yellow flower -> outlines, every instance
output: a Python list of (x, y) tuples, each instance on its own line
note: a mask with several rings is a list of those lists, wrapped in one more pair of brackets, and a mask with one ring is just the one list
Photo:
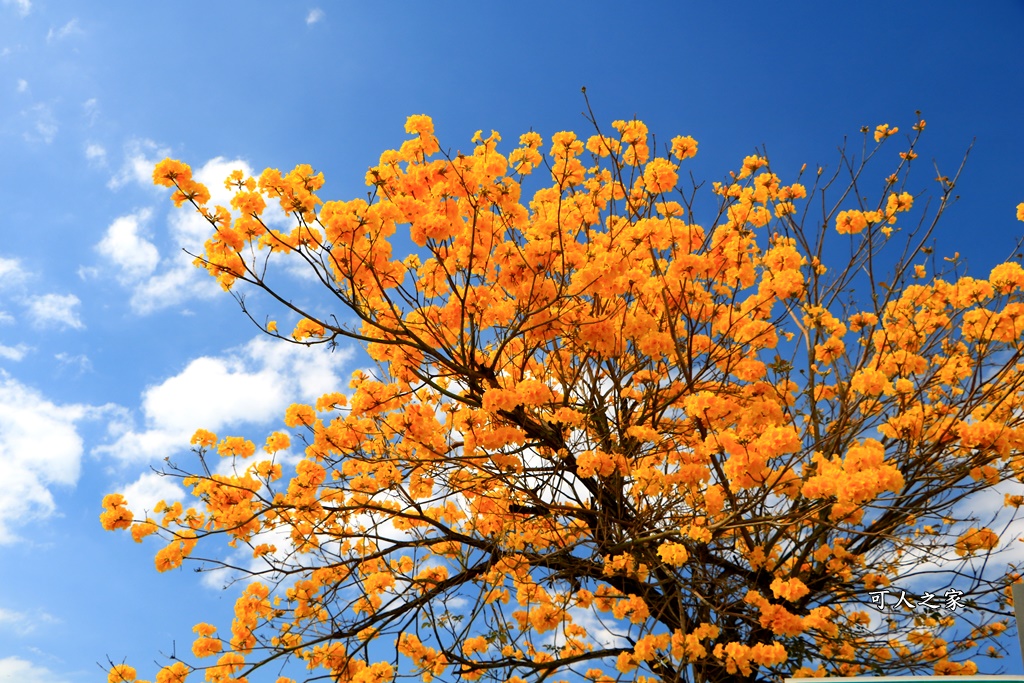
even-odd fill
[(685, 564), (688, 558), (688, 553), (684, 545), (676, 543), (663, 543), (658, 550), (658, 554), (666, 564), (677, 566)]
[(671, 141), (671, 147), (672, 153), (677, 159), (681, 161), (695, 156), (698, 150), (698, 144), (696, 140), (689, 136), (676, 136)]
[(221, 457), (239, 456), (243, 458), (249, 457), (255, 453), (255, 444), (252, 442), (241, 437), (227, 437), (220, 442), (217, 449), (218, 453)]
[(147, 521), (133, 524), (131, 528), (131, 533), (132, 537), (135, 542), (141, 542), (145, 537), (154, 533), (158, 530), (157, 526), (150, 520), (145, 520)]
[(755, 171), (756, 171), (767, 164), (767, 160), (761, 157), (755, 155), (751, 155), (744, 158), (740, 174), (738, 176), (740, 179), (748, 177)]
[(215, 633), (217, 629), (214, 625), (202, 622), (195, 625), (192, 630), (200, 636), (203, 637), (208, 637)]
[(176, 160), (166, 158), (154, 166), (153, 177), (154, 184), (162, 186), (170, 187), (174, 186), (176, 182), (191, 180), (192, 171), (188, 165)]
[(993, 268), (989, 276), (989, 282), (1000, 294), (1008, 294), (1012, 292), (1016, 289), (1024, 289), (1024, 269), (1019, 264), (1012, 262), (1006, 262)]
[(616, 663), (616, 667), (619, 672), (624, 673), (628, 673), (637, 668), (638, 664), (632, 653), (626, 652), (619, 653)]
[(217, 441), (217, 435), (205, 429), (198, 429), (191, 438), (190, 443), (198, 446), (201, 448), (208, 448), (213, 446)]
[(183, 546), (181, 542), (175, 541), (170, 544), (156, 553), (155, 560), (156, 569), (161, 573), (179, 567), (184, 559)]
[(422, 135), (430, 135), (434, 133), (434, 126), (431, 117), (424, 115), (412, 115), (407, 118), (405, 125), (405, 131), (410, 134)]
[(325, 334), (325, 330), (324, 326), (317, 322), (307, 318), (303, 318), (296, 326), (292, 336), (297, 341), (301, 341), (311, 337), (322, 338)]
[(156, 679), (156, 683), (185, 683), (186, 679), (190, 672), (189, 666), (181, 662), (176, 662), (168, 666), (162, 668), (158, 673)]
[(200, 637), (193, 642), (192, 649), (193, 655), (199, 658), (205, 658), (221, 652), (223, 647), (222, 643), (218, 638)]
[(653, 194), (657, 194), (670, 191), (675, 188), (678, 178), (676, 171), (678, 167), (667, 160), (662, 158), (654, 158), (645, 168), (643, 176), (645, 185), (648, 191)]
[(618, 120), (612, 122), (612, 127), (618, 131), (623, 142), (627, 144), (645, 144), (648, 132), (646, 125), (639, 121), (635, 120), (629, 121)]
[(100, 516), (101, 525), (106, 530), (115, 530), (129, 528), (132, 523), (132, 513), (127, 509), (125, 501), (122, 495), (118, 494), (109, 494), (101, 501), (105, 511)]
[(893, 222), (893, 217), (895, 213), (909, 211), (913, 204), (913, 196), (908, 193), (904, 192), (899, 194), (893, 193), (888, 196), (886, 206), (886, 215), (890, 217), (890, 222)]
[(874, 138), (876, 142), (880, 142), (881, 140), (890, 136), (898, 132), (898, 127), (889, 128), (889, 124), (882, 124), (877, 126), (874, 133)]
[(293, 404), (287, 409), (284, 421), (287, 426), (295, 428), (300, 425), (309, 426), (313, 425), (316, 420), (315, 412), (310, 406), (302, 404)]
[(770, 586), (775, 597), (784, 599), (791, 602), (798, 600), (807, 594), (809, 590), (799, 578), (793, 578), (786, 580), (777, 577)]
[(996, 548), (999, 544), (999, 536), (989, 528), (971, 528), (959, 537), (955, 545), (955, 550), (958, 556), (965, 556), (970, 555), (980, 549), (989, 550)]
[(837, 216), (836, 221), (836, 231), (840, 234), (856, 234), (864, 230), (867, 226), (868, 222), (867, 217), (863, 212), (856, 210), (841, 211)]
[(267, 438), (263, 449), (268, 453), (272, 454), (286, 449), (290, 446), (290, 439), (287, 433), (281, 432), (272, 432)]
[(480, 653), (484, 652), (489, 648), (489, 644), (487, 640), (484, 636), (474, 636), (466, 639), (463, 643), (462, 648), (465, 655), (469, 657), (476, 653)]
[(112, 667), (108, 674), (108, 683), (130, 683), (136, 679), (136, 670), (131, 666), (120, 664)]

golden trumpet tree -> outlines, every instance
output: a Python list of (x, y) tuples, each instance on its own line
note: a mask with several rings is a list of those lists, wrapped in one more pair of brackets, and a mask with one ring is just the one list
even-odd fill
[[(270, 321), (256, 324), (283, 343), (361, 342), (379, 367), (310, 405), (292, 405), (266, 444), (200, 430), (194, 435), (195, 467), (168, 466), (198, 501), (161, 506), (136, 518), (118, 493), (104, 499), (103, 527), (163, 538), (156, 569), (176, 569), (197, 549), (222, 541), (252, 557), (231, 627), (197, 624), (192, 666), (177, 660), (157, 674), (157, 682), (290, 680), (299, 667), (309, 679), (375, 683), (408, 678), (426, 681), (769, 681), (785, 675), (977, 671), (969, 658), (1007, 627), (1008, 587), (1019, 574), (985, 567), (1000, 545), (999, 532), (972, 513), (984, 493), (1024, 477), (1024, 268), (1007, 261), (981, 280), (959, 275), (960, 263), (931, 255), (932, 232), (953, 195), (956, 178), (941, 178), (933, 211), (904, 226), (920, 207), (906, 187), (924, 120), (894, 144), (895, 126), (867, 130), (860, 159), (844, 150), (836, 172), (813, 171), (785, 181), (759, 153), (710, 188), (680, 184), (680, 167), (698, 152), (695, 139), (675, 136), (659, 155), (641, 121), (619, 121), (588, 136), (523, 134), (515, 148), (502, 153), (499, 134), (473, 136), (471, 153), (444, 153), (428, 116), (411, 116), (405, 141), (366, 173), (369, 198), (326, 202), (318, 195), (325, 180), (309, 166), (228, 177), (232, 206), (208, 206), (210, 194), (180, 161), (160, 161), (153, 179), (208, 218), (211, 235), (196, 262), (230, 291), (261, 290), (298, 323), (291, 332)], [(300, 307), (271, 283), (276, 262), (301, 260), (322, 284), (322, 309), (356, 317), (356, 326)], [(274, 200), (295, 220), (293, 230), (272, 229), (263, 213)], [(135, 669), (124, 663), (109, 669), (110, 681), (135, 681)], [(400, 259), (391, 240), (407, 232), (415, 249)], [(888, 176), (864, 170), (881, 158), (892, 162)], [(211, 469), (205, 455), (215, 452), (229, 460)], [(1006, 495), (1011, 516), (1024, 497)]]

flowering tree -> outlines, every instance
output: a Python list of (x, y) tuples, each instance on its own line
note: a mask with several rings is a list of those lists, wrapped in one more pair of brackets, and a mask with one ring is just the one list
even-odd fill
[[(905, 189), (924, 121), (918, 120), (887, 176), (868, 175), (867, 162), (886, 157), (898, 128), (878, 125), (859, 159), (844, 150), (837, 172), (804, 173), (785, 185), (763, 155), (753, 155), (710, 192), (680, 186), (678, 166), (697, 153), (696, 140), (678, 136), (652, 159), (647, 128), (639, 121), (617, 121), (585, 139), (557, 132), (546, 155), (536, 132), (503, 155), (498, 134), (474, 136), (472, 153), (443, 154), (429, 117), (412, 115), (405, 126), (411, 137), (367, 172), (368, 200), (321, 201), (323, 180), (308, 166), (228, 177), (232, 208), (207, 206), (210, 194), (178, 160), (158, 163), (153, 178), (208, 218), (212, 234), (197, 262), (230, 291), (261, 290), (298, 322), (290, 333), (252, 319), (282, 343), (316, 344), (358, 339), (380, 370), (354, 373), (349, 393), (329, 393), (312, 405), (293, 405), (262, 448), (241, 437), (195, 432), (196, 467), (167, 466), (199, 500), (194, 507), (160, 504), (150, 517), (135, 517), (118, 493), (104, 498), (103, 527), (165, 538), (155, 566), (166, 572), (220, 538), (252, 555), (230, 632), (200, 622), (192, 651), (214, 683), (293, 672), (283, 663), (298, 660), (315, 680), (381, 682), (399, 678), (514, 681), (765, 681), (788, 675), (912, 672), (969, 673), (978, 669), (968, 658), (1007, 628), (1008, 586), (1020, 575), (985, 568), (1000, 546), (1000, 534), (963, 505), (1024, 476), (1024, 268), (1008, 261), (982, 279), (960, 276), (958, 260), (931, 255), (931, 232), (953, 196), (956, 178), (940, 177), (936, 206), (908, 229), (902, 226), (916, 199)], [(270, 282), (280, 259), (300, 260), (318, 278), (330, 309), (357, 316), (357, 327), (299, 307)], [(290, 232), (270, 228), (264, 214), (271, 199), (295, 219)], [(158, 683), (182, 682), (194, 669), (179, 660), (157, 674)], [(389, 238), (407, 230), (416, 250), (398, 259)], [(110, 681), (135, 681), (135, 669), (123, 663), (109, 670)], [(214, 451), (228, 459), (210, 470), (205, 457)], [(1006, 495), (1010, 517), (1024, 497)]]

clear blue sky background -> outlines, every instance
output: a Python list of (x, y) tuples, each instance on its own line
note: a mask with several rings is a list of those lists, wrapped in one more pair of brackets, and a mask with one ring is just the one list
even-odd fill
[[(187, 651), (197, 620), (229, 625), (233, 594), (186, 570), (158, 576), (152, 565), (156, 544), (134, 545), (126, 535), (105, 533), (99, 527), (100, 500), (106, 492), (128, 489), (132, 504), (176, 495), (149, 467), (187, 456), (187, 439), (198, 426), (262, 439), (290, 403), (339, 386), (366, 360), (357, 349), (318, 353), (266, 344), (225, 294), (179, 250), (197, 247), (197, 231), (148, 180), (152, 163), (169, 154), (208, 172), (214, 185), (234, 165), (255, 170), (309, 163), (326, 174), (325, 198), (363, 196), (363, 172), (385, 149), (400, 145), (407, 114), (433, 115), (443, 147), (469, 149), (473, 131), (498, 129), (510, 146), (523, 131), (588, 130), (580, 88), (585, 85), (600, 121), (638, 116), (664, 141), (680, 133), (697, 137), (701, 151), (690, 167), (699, 177), (714, 181), (763, 144), (784, 180), (804, 163), (834, 165), (842, 139), (886, 121), (908, 132), (919, 108), (928, 122), (918, 178), (923, 188), (934, 174), (930, 161), (952, 172), (972, 139), (978, 139), (959, 187), (962, 198), (948, 213), (939, 234), (939, 253), (960, 252), (980, 276), (1011, 251), (1024, 226), (1014, 220), (1014, 207), (1024, 199), (1024, 2), (709, 3), (652, 2), (364, 3), (178, 2), (0, 0), (0, 682), (75, 683), (105, 679), (96, 662), (127, 659), (151, 677), (158, 652)], [(1021, 671), (1015, 644), (1008, 635), (1007, 671)]]

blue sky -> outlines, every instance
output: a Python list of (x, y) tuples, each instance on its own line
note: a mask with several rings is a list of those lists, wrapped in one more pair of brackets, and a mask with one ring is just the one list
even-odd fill
[[(1024, 52), (1020, 48), (1024, 2), (707, 3), (591, 2), (437, 3), (166, 3), (0, 0), (0, 642), (0, 681), (79, 683), (104, 678), (96, 662), (129, 660), (151, 677), (160, 653), (187, 652), (197, 620), (229, 624), (232, 597), (213, 580), (183, 570), (158, 576), (151, 560), (157, 547), (99, 529), (100, 498), (125, 488), (132, 504), (176, 495), (150, 468), (187, 454), (187, 439), (197, 427), (260, 438), (277, 427), (286, 405), (346, 385), (350, 373), (368, 362), (357, 348), (313, 351), (264, 341), (229, 298), (180, 251), (201, 244), (204, 228), (185, 212), (173, 212), (165, 190), (150, 183), (151, 164), (168, 155), (185, 160), (213, 187), (231, 170), (311, 164), (328, 179), (321, 196), (342, 199), (364, 195), (363, 174), (383, 150), (400, 145), (407, 115), (431, 114), (443, 147), (468, 149), (474, 131), (497, 129), (510, 144), (524, 131), (588, 130), (580, 88), (585, 85), (600, 123), (637, 115), (664, 141), (678, 134), (695, 136), (701, 151), (690, 167), (699, 179), (716, 180), (762, 145), (785, 180), (803, 165), (834, 164), (842, 139), (886, 121), (908, 132), (918, 109), (928, 121), (918, 179), (923, 188), (934, 175), (931, 158), (948, 174), (977, 139), (959, 187), (962, 198), (947, 214), (938, 234), (938, 253), (959, 251), (979, 276), (1009, 253), (1022, 232), (1013, 208), (1024, 199)], [(1010, 641), (1007, 671), (1020, 671), (1020, 659)], [(314, 295), (300, 277), (291, 279), (298, 296)]]

